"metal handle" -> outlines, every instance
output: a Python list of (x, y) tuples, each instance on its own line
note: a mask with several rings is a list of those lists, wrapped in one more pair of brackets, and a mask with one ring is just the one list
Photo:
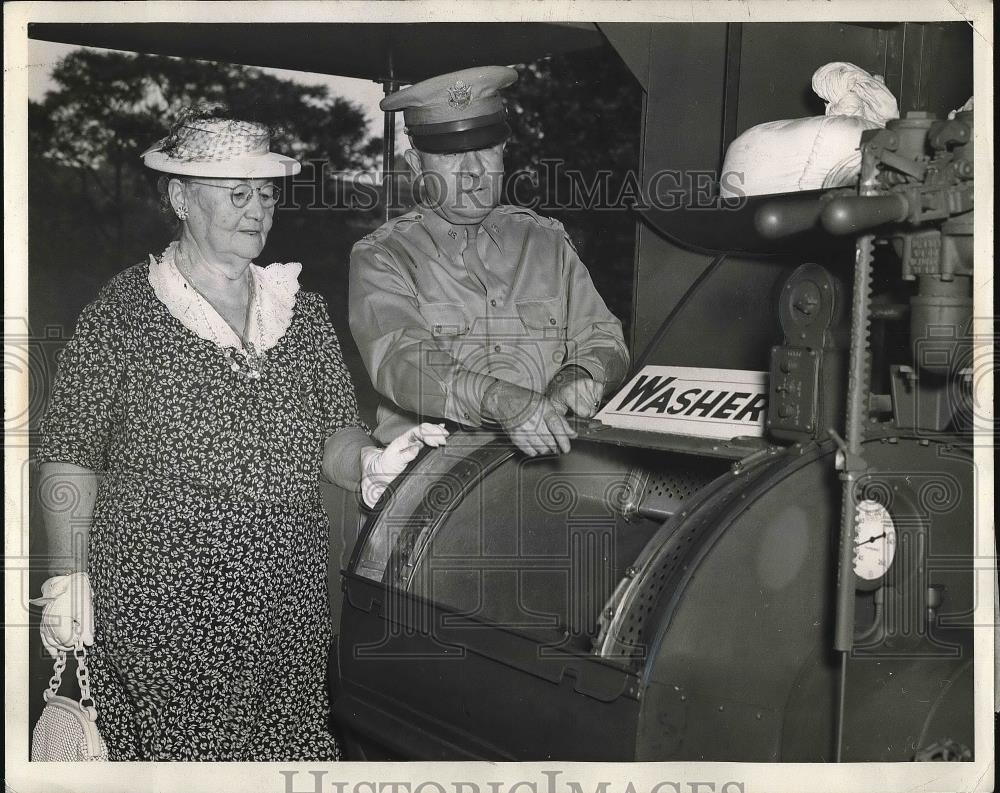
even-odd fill
[(904, 195), (896, 192), (883, 195), (839, 197), (831, 200), (822, 210), (820, 217), (822, 225), (827, 232), (836, 235), (853, 235), (889, 223), (900, 222), (906, 219), (909, 214), (909, 203)]
[(824, 204), (818, 199), (800, 199), (793, 201), (773, 201), (765, 204), (757, 210), (754, 220), (755, 227), (762, 237), (769, 239), (778, 239), (815, 228)]

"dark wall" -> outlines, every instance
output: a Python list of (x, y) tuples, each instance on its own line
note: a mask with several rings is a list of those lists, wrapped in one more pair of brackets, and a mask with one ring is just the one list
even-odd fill
[[(716, 168), (721, 144), (722, 92), (725, 75), (726, 26), (721, 24), (658, 25), (652, 33), (648, 66), (647, 93), (643, 131), (642, 182), (648, 184), (656, 172), (672, 170), (691, 177), (694, 171)], [(645, 226), (640, 226), (638, 237), (631, 348), (637, 356), (661, 323), (707, 265), (710, 258), (668, 242)], [(657, 358), (649, 362), (669, 363), (670, 359)]]
[(914, 110), (927, 110), (942, 115), (962, 105), (972, 93), (972, 30), (968, 25), (959, 23), (906, 23), (887, 25), (812, 23), (761, 23), (741, 25), (741, 51), (737, 134), (757, 124), (778, 119), (824, 114), (824, 102), (811, 91), (810, 78), (816, 68), (831, 61), (849, 61), (874, 74), (882, 75), (899, 104), (901, 114)]
[(741, 26), (741, 54), (736, 135), (755, 125), (778, 119), (823, 115), (825, 102), (811, 90), (811, 75), (819, 66), (836, 61), (848, 61), (872, 73), (885, 74), (886, 30), (856, 25), (820, 23), (766, 23)]

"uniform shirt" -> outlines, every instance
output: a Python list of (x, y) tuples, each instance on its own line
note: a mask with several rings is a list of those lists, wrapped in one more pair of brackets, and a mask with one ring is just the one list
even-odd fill
[[(477, 227), (454, 225), (428, 209), (418, 209), (388, 222), (353, 246), (350, 273), (350, 327), (376, 389), (403, 409), (425, 416), (443, 417), (466, 425), (480, 426), (483, 394), (496, 377), (543, 393), (560, 367), (579, 365), (607, 390), (618, 384), (627, 372), (628, 358), (620, 321), (608, 310), (561, 224), (519, 207), (500, 205)], [(474, 231), (477, 256), (463, 255), (469, 227)]]

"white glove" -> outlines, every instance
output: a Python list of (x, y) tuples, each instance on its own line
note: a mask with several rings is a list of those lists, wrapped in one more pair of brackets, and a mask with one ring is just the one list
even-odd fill
[(84, 645), (92, 645), (94, 641), (94, 621), (91, 585), (87, 573), (74, 573), (48, 578), (42, 585), (42, 597), (29, 600), (32, 604), (43, 606), (40, 628), (41, 641), (51, 657), (55, 658), (59, 650), (70, 651)]
[(449, 434), (442, 424), (423, 423), (399, 435), (384, 448), (380, 449), (372, 446), (364, 447), (361, 452), (362, 472), (361, 485), (362, 497), (367, 507), (374, 507), (386, 488), (407, 466), (417, 455), (424, 445), (435, 447), (444, 445)]

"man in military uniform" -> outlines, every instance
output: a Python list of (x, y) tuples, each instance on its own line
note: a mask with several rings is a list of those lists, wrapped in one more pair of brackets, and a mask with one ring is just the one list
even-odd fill
[(629, 364), (620, 321), (608, 310), (561, 224), (523, 208), (500, 204), (504, 146), (510, 132), (499, 90), (517, 80), (517, 72), (505, 67), (480, 67), (432, 78), (388, 96), (380, 104), (384, 111), (402, 110), (412, 148), (404, 153), (423, 203), (416, 210), (389, 221), (354, 245), (350, 259), (350, 326), (375, 387), (394, 404), (380, 406), (378, 437), (400, 431), (402, 422), (416, 423), (419, 417), (441, 417), (470, 427), (497, 422), (526, 455), (567, 451), (574, 433), (564, 417), (567, 411), (588, 419), (597, 412), (602, 396), (622, 381)]

